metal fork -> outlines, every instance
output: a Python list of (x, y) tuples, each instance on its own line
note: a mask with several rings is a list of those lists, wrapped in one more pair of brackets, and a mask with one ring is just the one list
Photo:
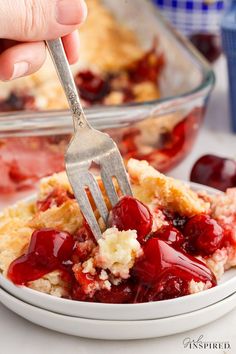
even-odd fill
[(106, 134), (92, 128), (85, 116), (68, 62), (65, 53), (61, 39), (47, 41), (47, 45), (66, 96), (72, 113), (74, 128), (75, 132), (68, 147), (65, 157), (66, 172), (74, 193), (76, 199), (85, 218), (97, 240), (101, 237), (101, 232), (88, 197), (86, 191), (87, 187), (90, 191), (100, 215), (106, 224), (108, 216), (108, 209), (104, 200), (96, 179), (89, 170), (90, 167), (93, 162), (100, 166), (101, 178), (112, 207), (118, 202), (118, 196), (112, 180), (115, 176), (121, 191), (125, 195), (132, 195), (130, 184), (128, 179), (123, 160), (115, 142)]

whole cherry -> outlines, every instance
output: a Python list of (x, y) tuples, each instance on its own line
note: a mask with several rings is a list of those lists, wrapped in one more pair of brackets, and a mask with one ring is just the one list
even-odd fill
[(41, 229), (33, 232), (29, 247), (26, 253), (15, 260), (10, 265), (8, 271), (8, 276), (15, 284), (23, 284), (38, 279), (44, 275), (54, 270), (61, 269), (65, 270), (62, 263), (69, 261), (72, 255), (74, 244), (73, 236), (66, 232), (59, 231), (52, 229)]
[(153, 220), (152, 215), (148, 207), (141, 202), (134, 198), (130, 196), (125, 196), (113, 207), (110, 213), (108, 221), (110, 227), (116, 226), (120, 231), (125, 230), (136, 230), (138, 237), (138, 241), (142, 243), (144, 242), (146, 236), (151, 232)]
[(185, 239), (184, 247), (187, 252), (197, 255), (199, 254), (203, 256), (207, 256), (210, 255), (220, 248), (224, 237), (224, 232), (221, 226), (217, 222), (217, 221), (212, 218), (208, 215), (203, 214), (199, 214), (194, 216), (188, 220), (183, 230), (183, 232)]
[(218, 59), (221, 54), (222, 49), (221, 48), (220, 40), (219, 36), (214, 34), (208, 33), (196, 33), (190, 36), (190, 40), (201, 53), (212, 63), (216, 60)]
[(235, 187), (236, 185), (236, 161), (232, 159), (219, 157), (214, 155), (204, 155), (197, 160), (194, 165), (191, 172), (190, 179), (193, 183), (194, 182), (202, 184), (224, 191), (228, 188)]

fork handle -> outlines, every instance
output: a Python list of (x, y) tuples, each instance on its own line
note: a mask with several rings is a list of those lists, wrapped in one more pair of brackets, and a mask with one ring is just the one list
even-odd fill
[(79, 128), (91, 128), (85, 116), (79, 97), (72, 73), (67, 59), (61, 39), (58, 39), (46, 41), (47, 46), (55, 67), (59, 78), (63, 88), (68, 101), (73, 118), (74, 128), (76, 130)]

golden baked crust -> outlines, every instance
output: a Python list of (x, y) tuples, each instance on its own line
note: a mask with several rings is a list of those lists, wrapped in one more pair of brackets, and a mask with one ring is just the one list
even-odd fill
[(190, 216), (201, 213), (208, 213), (210, 204), (198, 197), (198, 195), (182, 182), (162, 174), (149, 165), (147, 161), (139, 161), (132, 159), (130, 159), (127, 166), (129, 175), (133, 186), (134, 195), (140, 200), (147, 204), (151, 203), (153, 199), (157, 199), (158, 203), (171, 211), (177, 212), (181, 215)]
[(32, 220), (29, 221), (29, 225), (32, 229), (36, 229), (51, 228), (58, 230), (63, 230), (73, 234), (81, 227), (83, 222), (83, 218), (78, 205), (75, 200), (68, 200), (60, 206), (55, 206), (46, 210), (47, 211), (42, 211), (37, 213), (33, 216)]
[(41, 200), (45, 199), (55, 188), (60, 187), (64, 190), (69, 192), (72, 193), (72, 189), (70, 184), (69, 183), (67, 176), (65, 172), (61, 172), (59, 173), (53, 174), (52, 176), (43, 178), (41, 179), (39, 188), (38, 199)]
[(6, 272), (10, 263), (15, 259), (24, 253), (27, 246), (28, 246), (33, 230), (28, 224), (31, 219), (35, 213), (35, 203), (18, 203), (17, 205), (11, 208), (6, 209), (0, 217), (0, 271)]
[(133, 31), (129, 30), (127, 27), (116, 21), (113, 15), (106, 9), (101, 0), (87, 0), (88, 12), (88, 17), (84, 25), (80, 27), (81, 47), (81, 63), (85, 65), (93, 65), (98, 71), (118, 71), (127, 68), (132, 62), (137, 60), (143, 55), (143, 51)]

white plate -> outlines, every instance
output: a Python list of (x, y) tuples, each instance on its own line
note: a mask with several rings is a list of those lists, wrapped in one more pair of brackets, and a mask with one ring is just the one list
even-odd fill
[(217, 303), (203, 309), (186, 314), (162, 319), (139, 321), (108, 321), (85, 319), (61, 315), (32, 306), (22, 301), (17, 299), (0, 288), (0, 301), (8, 308), (19, 315), (28, 320), (43, 327), (63, 333), (83, 337), (99, 339), (116, 340), (143, 339), (148, 338), (159, 337), (179, 333), (196, 328), (209, 323), (224, 315), (236, 307), (236, 293)]
[(203, 292), (174, 299), (155, 302), (136, 304), (108, 304), (84, 302), (77, 301), (58, 298), (50, 295), (44, 294), (23, 286), (16, 286), (0, 274), (0, 286), (14, 296), (32, 305), (61, 314), (66, 315), (90, 319), (107, 320), (143, 320), (156, 319), (179, 315), (197, 310), (213, 304), (225, 298), (235, 292), (236, 286), (236, 269), (231, 269), (225, 273), (219, 285)]
[[(32, 305), (60, 314), (83, 318), (91, 319), (120, 321), (129, 320), (144, 320), (164, 318), (183, 314), (197, 310), (213, 304), (225, 298), (235, 292), (236, 286), (236, 269), (231, 269), (225, 273), (219, 285), (214, 288), (195, 294), (175, 299), (147, 303), (135, 304), (108, 304), (84, 302), (70, 300), (57, 298), (47, 294), (41, 293), (23, 286), (16, 286), (0, 274), (0, 286), (16, 297)], [(193, 183), (190, 183), (192, 189), (199, 190), (203, 189), (211, 194), (222, 193), (214, 189)], [(34, 199), (35, 195), (25, 199), (28, 201)]]

